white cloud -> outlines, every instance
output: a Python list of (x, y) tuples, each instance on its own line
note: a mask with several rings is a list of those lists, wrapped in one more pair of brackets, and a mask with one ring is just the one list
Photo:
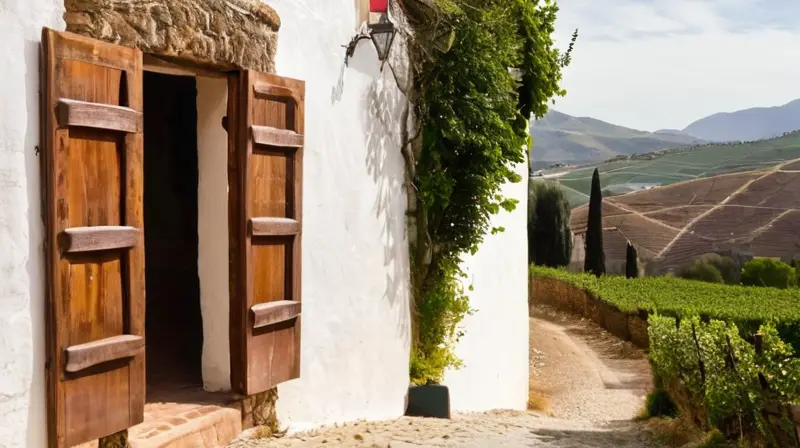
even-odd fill
[[(601, 2), (595, 0), (561, 0), (559, 20), (557, 24), (557, 42), (563, 47), (574, 28), (580, 29), (571, 67), (565, 70), (563, 86), (569, 91), (567, 97), (558, 99), (555, 107), (565, 113), (593, 117), (638, 129), (683, 128), (693, 120), (719, 111), (731, 111), (750, 107), (779, 105), (800, 97), (800, 27), (786, 28), (780, 8), (785, 0), (768, 0), (772, 9), (766, 14), (764, 0), (612, 0)], [(799, 10), (794, 6), (787, 6), (786, 14)]]

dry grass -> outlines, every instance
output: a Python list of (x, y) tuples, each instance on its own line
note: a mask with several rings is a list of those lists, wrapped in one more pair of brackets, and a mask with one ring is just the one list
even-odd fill
[[(653, 418), (646, 421), (646, 428), (652, 438), (657, 441), (671, 447), (690, 448), (722, 448), (742, 446), (734, 442), (728, 442), (718, 430), (712, 430), (705, 433), (689, 422), (684, 419), (678, 418)], [(753, 445), (746, 442), (743, 446), (751, 448), (755, 448), (760, 445)]]
[(268, 426), (259, 426), (254, 429), (252, 433), (252, 439), (260, 439), (278, 438), (286, 436), (287, 430), (281, 430), (275, 425), (273, 427), (266, 425)]
[(703, 439), (704, 435), (699, 429), (689, 422), (684, 419), (678, 418), (652, 418), (646, 422), (647, 429), (651, 434), (654, 439), (671, 447), (683, 447), (688, 445), (693, 442), (697, 443)]
[(533, 411), (548, 412), (550, 404), (549, 402), (549, 398), (544, 394), (535, 390), (531, 384), (529, 387), (529, 393), (527, 403), (527, 409)]

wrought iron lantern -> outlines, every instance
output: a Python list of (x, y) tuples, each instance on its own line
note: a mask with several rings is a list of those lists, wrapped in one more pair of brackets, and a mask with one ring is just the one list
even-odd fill
[(381, 62), (381, 72), (387, 60), (397, 33), (397, 29), (389, 18), (390, 0), (369, 0), (369, 16), (371, 19), (366, 22), (358, 35), (354, 36), (348, 45), (344, 46), (346, 48), (345, 61), (346, 66), (354, 53), (359, 40), (368, 39), (372, 41)]
[(387, 60), (390, 51), (396, 34), (396, 30), (393, 24), (388, 19), (387, 15), (384, 14), (381, 18), (380, 22), (368, 25), (369, 33), (371, 39), (377, 51), (379, 60), (383, 62)]

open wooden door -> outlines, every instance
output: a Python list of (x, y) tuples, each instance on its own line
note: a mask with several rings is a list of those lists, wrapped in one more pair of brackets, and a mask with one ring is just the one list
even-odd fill
[(249, 395), (269, 390), (281, 382), (300, 377), (302, 177), (305, 84), (299, 81), (251, 71), (242, 71), (230, 75), (228, 104), (229, 158), (230, 308), (231, 379), (233, 391)]
[(142, 421), (145, 395), (144, 334), (144, 247), (142, 199), (142, 54), (139, 50), (112, 45), (73, 34), (44, 29), (42, 39), (41, 91), (42, 109), (42, 181), (46, 268), (46, 358), (49, 446), (68, 447), (118, 432)]

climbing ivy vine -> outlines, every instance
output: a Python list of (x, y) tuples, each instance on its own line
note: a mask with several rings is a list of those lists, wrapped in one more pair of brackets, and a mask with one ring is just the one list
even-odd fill
[(468, 295), (461, 285), (465, 275), (461, 267), (466, 255), (476, 253), (487, 234), (504, 230), (491, 227), (491, 215), (516, 208), (517, 200), (503, 196), (501, 186), (523, 181), (513, 167), (526, 161), (525, 147), (532, 143), (528, 133), (529, 118), (544, 116), (551, 99), (566, 93), (560, 86), (562, 68), (568, 66), (577, 31), (565, 52), (556, 49), (552, 37), (558, 6), (550, 0), (398, 0), (399, 6), (412, 31), (408, 37), (409, 58), (412, 74), (412, 88), (406, 93), (411, 104), (409, 112), (414, 123), (412, 131), (407, 131), (403, 154), (406, 163), (408, 189), (411, 193), (409, 223), (412, 260), (413, 316), (413, 343), (410, 366), (412, 382), (419, 384), (441, 382), (445, 369), (462, 365), (453, 348), (462, 334), (458, 325), (471, 311)]

